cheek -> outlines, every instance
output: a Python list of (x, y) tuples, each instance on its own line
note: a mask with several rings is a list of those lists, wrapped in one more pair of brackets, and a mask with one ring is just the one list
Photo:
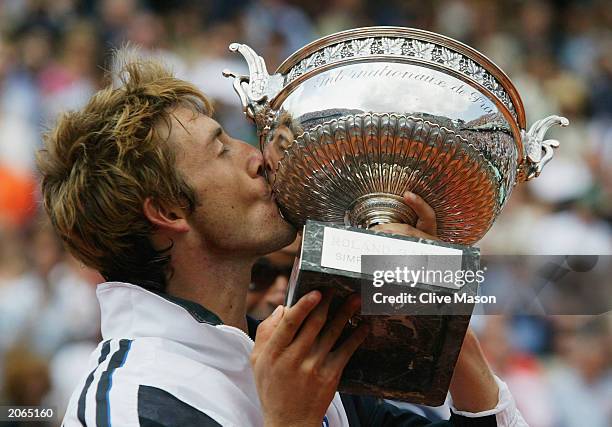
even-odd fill
[(199, 175), (196, 180), (190, 180), (196, 188), (200, 204), (198, 216), (199, 225), (208, 231), (215, 233), (214, 227), (229, 227), (243, 229), (244, 233), (250, 233), (250, 229), (265, 227), (267, 221), (275, 221), (278, 216), (278, 209), (276, 204), (263, 198), (266, 188), (262, 182), (248, 178), (241, 174), (234, 173), (235, 170), (228, 165), (224, 168), (215, 168), (215, 172), (208, 170)]
[(244, 223), (248, 223), (251, 216), (250, 209), (251, 202), (246, 204), (239, 188), (235, 188), (222, 181), (213, 181), (208, 183), (207, 187), (199, 193), (199, 200), (200, 204), (195, 220), (199, 229), (210, 235), (216, 235), (219, 233), (230, 233), (230, 230), (234, 230), (241, 227)]
[(237, 191), (236, 186), (237, 178), (229, 173), (228, 169), (216, 168), (216, 173), (209, 172), (203, 174), (198, 178), (197, 189), (202, 205), (213, 207), (221, 210), (229, 207), (228, 204), (234, 204), (239, 197)]

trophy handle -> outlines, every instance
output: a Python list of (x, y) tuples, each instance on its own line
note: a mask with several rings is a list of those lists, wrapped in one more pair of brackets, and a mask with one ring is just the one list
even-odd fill
[(249, 70), (249, 75), (239, 75), (228, 70), (222, 72), (225, 77), (230, 77), (234, 78), (233, 86), (240, 99), (245, 114), (257, 124), (259, 131), (265, 126), (265, 120), (269, 107), (270, 101), (282, 90), (284, 82), (284, 77), (280, 74), (269, 75), (264, 60), (261, 56), (257, 55), (255, 51), (245, 44), (233, 43), (229, 45), (229, 50), (233, 52), (239, 52), (246, 59)]
[(525, 180), (529, 180), (539, 176), (543, 168), (552, 158), (554, 154), (554, 149), (559, 147), (559, 141), (551, 139), (545, 140), (544, 138), (546, 133), (552, 126), (557, 125), (564, 127), (569, 125), (569, 121), (567, 118), (555, 115), (551, 115), (543, 119), (536, 121), (531, 127), (528, 132), (521, 131), (522, 140), (525, 148), (526, 159), (527, 163)]

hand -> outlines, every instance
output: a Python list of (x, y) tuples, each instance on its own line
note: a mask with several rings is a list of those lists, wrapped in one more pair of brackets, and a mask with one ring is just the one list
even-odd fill
[(414, 193), (410, 192), (405, 192), (404, 197), (404, 202), (414, 210), (418, 217), (417, 225), (413, 226), (406, 224), (397, 223), (379, 224), (371, 227), (371, 230), (384, 232), (432, 240), (440, 240), (437, 236), (437, 224), (435, 212), (421, 197)]
[(305, 295), (291, 309), (280, 306), (270, 317), (260, 324), (251, 358), (255, 380), (264, 415), (265, 427), (288, 426), (298, 427), (320, 426), (326, 412), (335, 394), (343, 369), (354, 352), (364, 340), (368, 332), (367, 325), (363, 323), (335, 350), (331, 351), (349, 319), (360, 308), (360, 298), (356, 295), (349, 297), (331, 321), (327, 321), (329, 307), (333, 294), (331, 290), (322, 295), (320, 291), (313, 291)]

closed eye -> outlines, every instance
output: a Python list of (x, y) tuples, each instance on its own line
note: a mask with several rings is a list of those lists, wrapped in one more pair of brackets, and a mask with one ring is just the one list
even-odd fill
[(229, 148), (228, 144), (224, 143), (225, 135), (222, 130), (220, 128), (216, 139), (221, 146), (221, 149), (219, 153), (219, 156), (223, 155), (228, 152), (230, 151)]

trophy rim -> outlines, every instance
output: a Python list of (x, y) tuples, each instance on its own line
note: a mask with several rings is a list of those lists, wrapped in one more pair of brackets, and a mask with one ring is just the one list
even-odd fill
[[(342, 66), (373, 61), (378, 61), (382, 60), (390, 62), (407, 63), (411, 63), (426, 68), (435, 69), (442, 64), (435, 64), (421, 59), (411, 58), (409, 60), (399, 61), (397, 57), (384, 54), (380, 54), (367, 57), (354, 57), (346, 58), (341, 61), (320, 65), (315, 68), (305, 72), (284, 86), (280, 92), (272, 99), (271, 104), (272, 109), (276, 110), (280, 108), (285, 100), (290, 96), (297, 87), (317, 74)], [(464, 74), (455, 70), (442, 66), (444, 72), (458, 79), (474, 88), (484, 95), (498, 108), (500, 112), (508, 122), (513, 134), (513, 138), (519, 154), (517, 161), (517, 171), (519, 171), (525, 160), (522, 136), (524, 128), (520, 127), (517, 121), (518, 120), (501, 100), (482, 84), (474, 79), (469, 78)], [(311, 51), (306, 57), (312, 53)]]
[[(520, 131), (526, 129), (526, 120), (523, 102), (515, 86), (504, 71), (486, 56), (477, 50), (453, 38), (437, 33), (415, 28), (394, 26), (372, 26), (351, 29), (331, 34), (312, 41), (295, 52), (278, 66), (276, 73), (284, 75), (287, 73), (303, 59), (329, 45), (353, 39), (374, 36), (378, 37), (385, 36), (397, 37), (399, 36), (408, 37), (435, 43), (450, 48), (472, 60), (482, 67), (501, 83), (502, 87), (507, 93), (516, 111), (516, 123)], [(521, 144), (518, 140), (520, 150)]]

